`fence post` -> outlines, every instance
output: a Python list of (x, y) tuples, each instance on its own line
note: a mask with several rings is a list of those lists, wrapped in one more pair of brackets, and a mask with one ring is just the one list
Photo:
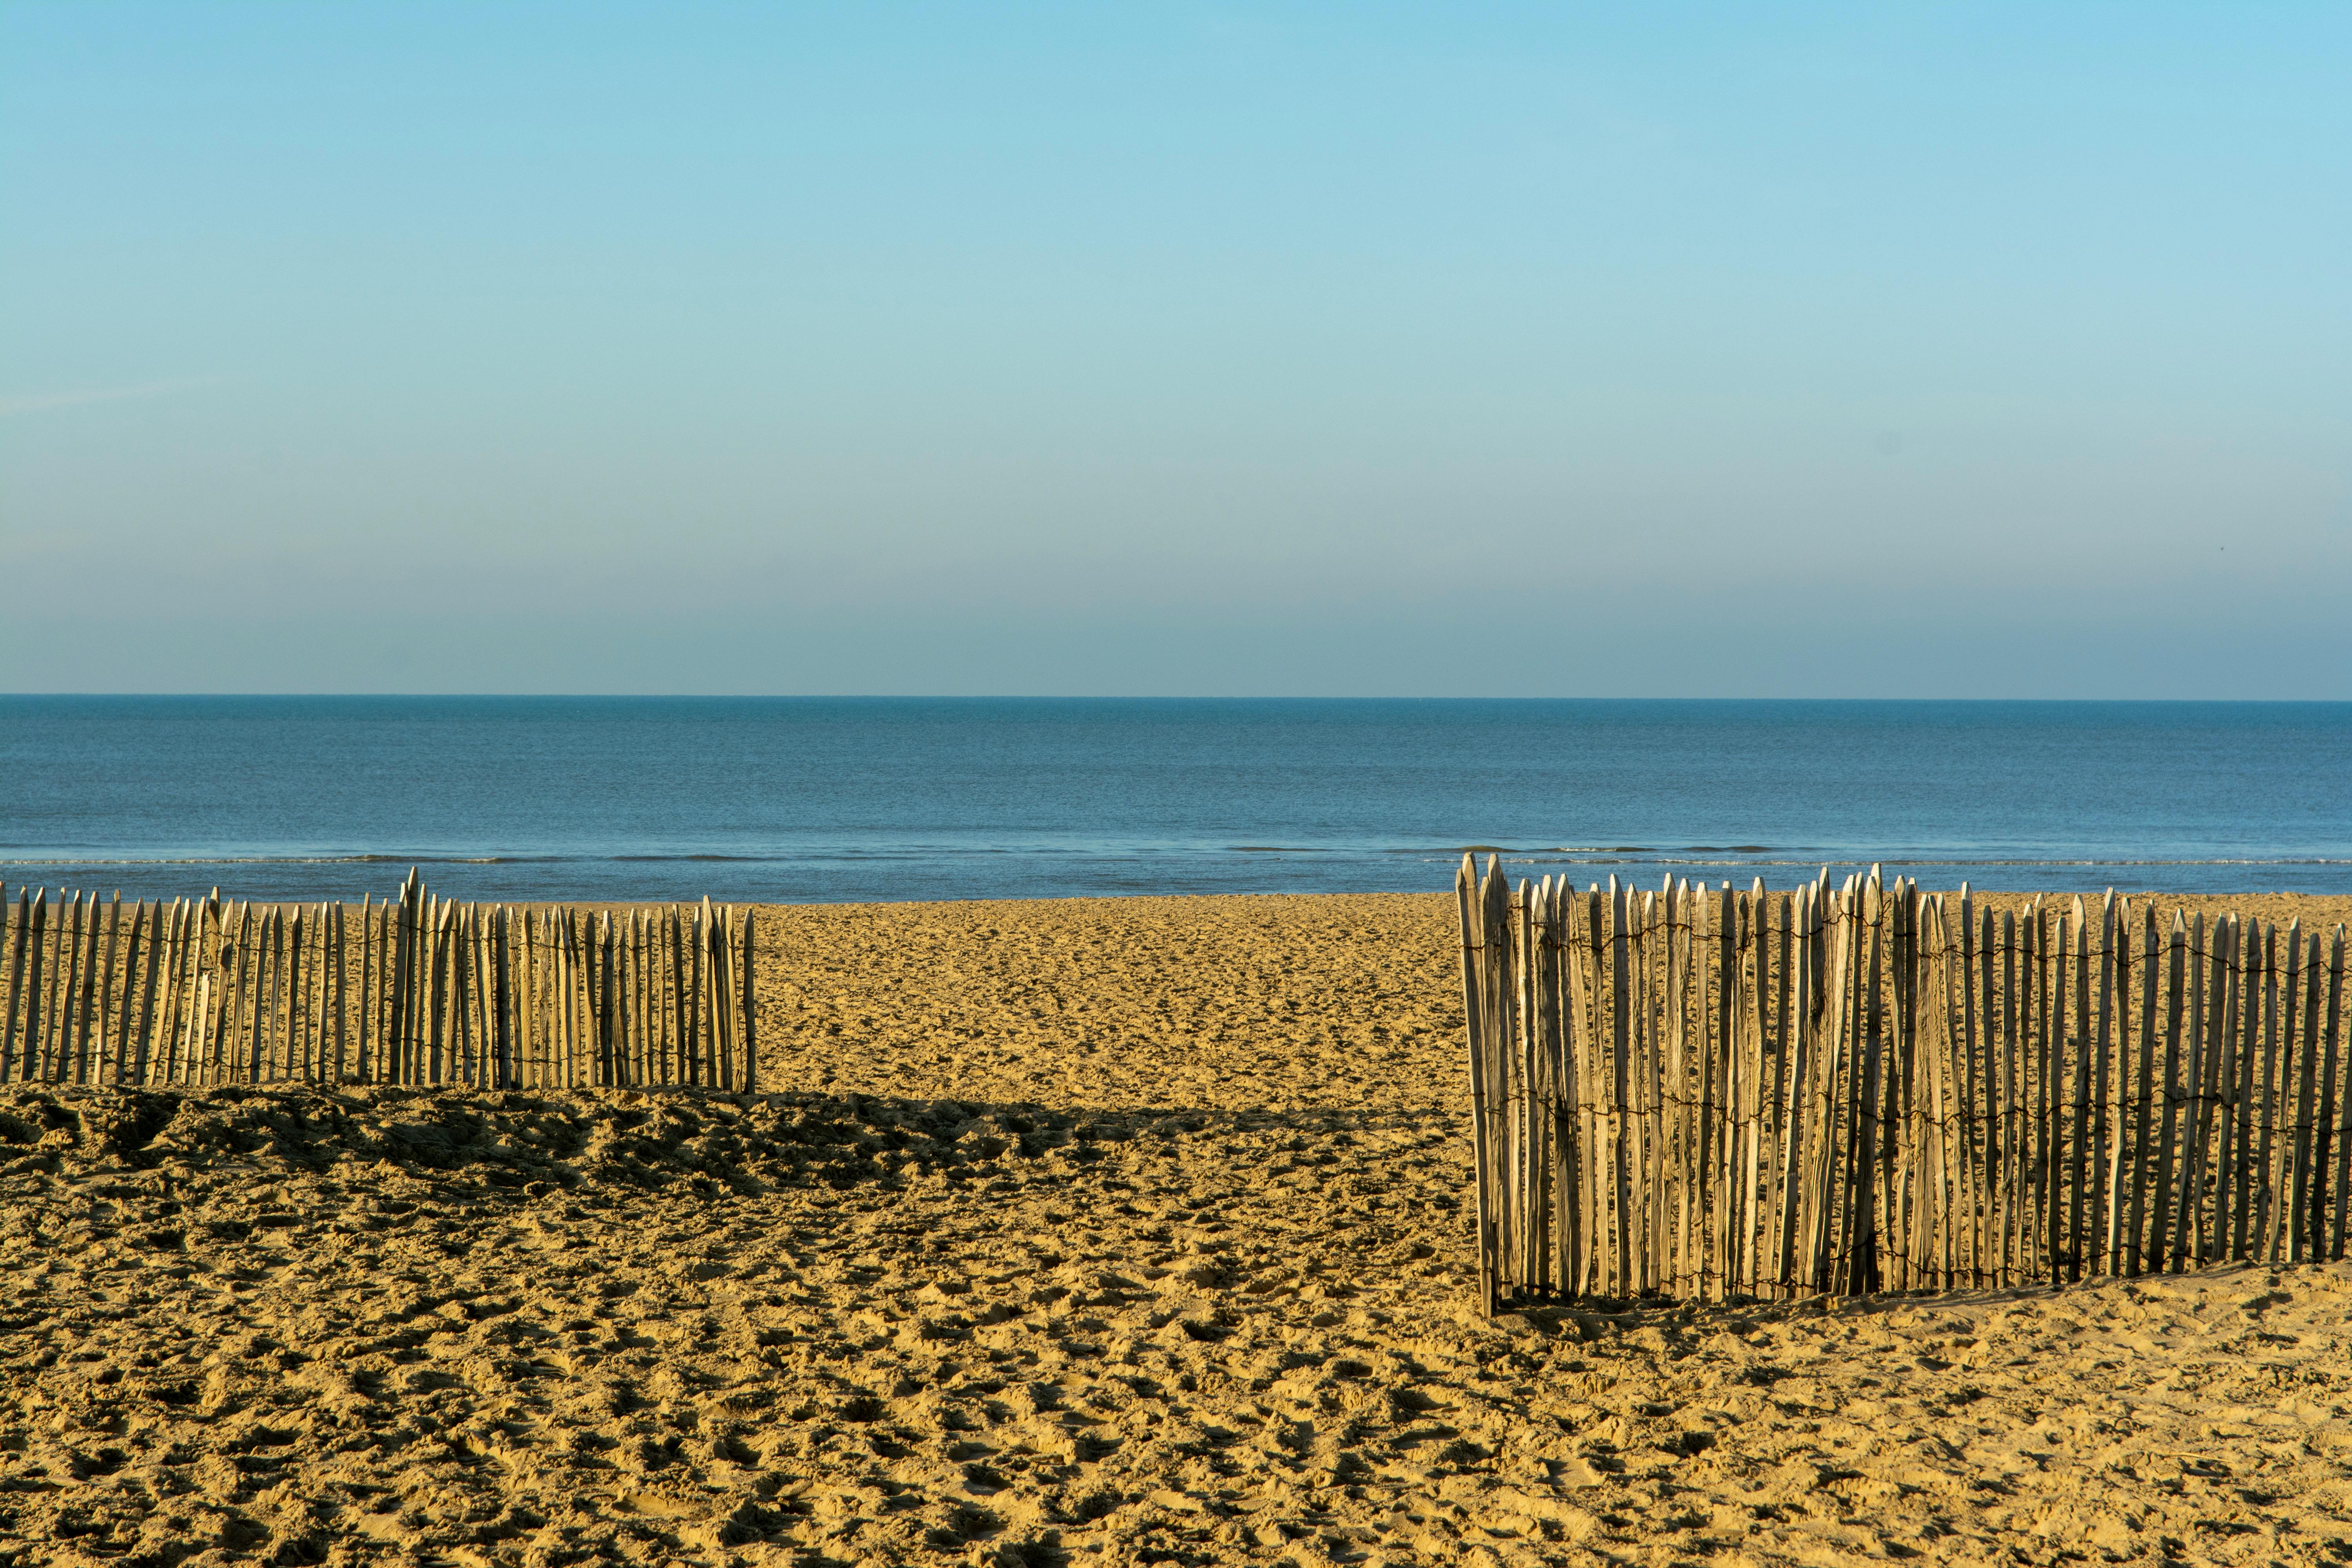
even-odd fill
[(1461, 939), (1475, 1175), (1475, 1226), (1481, 1312), (1491, 1317), (1496, 1309), (1493, 1251), (1493, 1217), (1489, 1207), (1490, 1163), (1486, 1122), (1488, 1089), (1484, 1072), (1482, 1022), (1485, 934), (1482, 919), (1483, 900), (1476, 898), (1474, 858), (1465, 852), (1456, 888)]

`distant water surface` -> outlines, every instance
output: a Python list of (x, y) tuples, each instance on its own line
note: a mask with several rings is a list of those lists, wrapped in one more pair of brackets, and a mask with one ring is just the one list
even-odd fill
[(290, 900), (385, 893), (415, 862), (438, 892), (464, 898), (812, 901), (1444, 889), (1462, 847), (1494, 846), (1523, 874), (1798, 883), (1825, 863), (1839, 873), (1876, 861), (1941, 888), (2352, 892), (2352, 704), (1701, 701), (7, 697), (0, 710), (0, 879), (153, 897), (202, 891)]

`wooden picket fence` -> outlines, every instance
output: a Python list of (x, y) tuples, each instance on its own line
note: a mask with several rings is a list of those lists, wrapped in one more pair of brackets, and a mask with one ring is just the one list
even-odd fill
[(2036, 898), (2011, 907), (1868, 877), (1780, 894), (1666, 882), (1657, 892), (1507, 881), (1494, 859), (1482, 879), (1467, 856), (1457, 879), (1468, 1026), (1480, 1283), (1486, 1311), (1566, 1296), (1728, 1298), (1988, 1288), (2179, 1270), (2230, 1261), (2297, 1262), (2344, 1256), (2352, 1103), (2343, 1080), (2345, 927), (2322, 935), (2227, 914), (2208, 920), (2109, 895), (2094, 906)]
[(570, 1088), (690, 1084), (741, 1090), (754, 1086), (750, 910), (710, 905), (605, 911), (461, 903), (433, 898), (413, 871), (394, 901), (282, 906), (203, 900), (133, 904), (21, 889), (7, 920), (0, 969), (5, 986), (0, 1080), (162, 1087), (282, 1082)]

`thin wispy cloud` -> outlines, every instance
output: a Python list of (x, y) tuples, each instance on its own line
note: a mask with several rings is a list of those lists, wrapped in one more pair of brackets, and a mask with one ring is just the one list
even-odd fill
[(0, 417), (22, 415), (94, 404), (141, 399), (166, 395), (217, 383), (219, 377), (200, 377), (154, 383), (125, 387), (63, 391), (0, 399)]

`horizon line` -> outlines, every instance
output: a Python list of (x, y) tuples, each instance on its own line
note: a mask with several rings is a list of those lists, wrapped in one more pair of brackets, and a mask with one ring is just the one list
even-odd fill
[(2352, 698), (2189, 697), (1712, 696), (1511, 695), (1151, 694), (845, 692), (362, 691), (0, 691), (0, 700), (363, 700), (827, 701), (1095, 702), (1322, 702), (1533, 703), (1583, 702), (1937, 704), (2352, 706)]

